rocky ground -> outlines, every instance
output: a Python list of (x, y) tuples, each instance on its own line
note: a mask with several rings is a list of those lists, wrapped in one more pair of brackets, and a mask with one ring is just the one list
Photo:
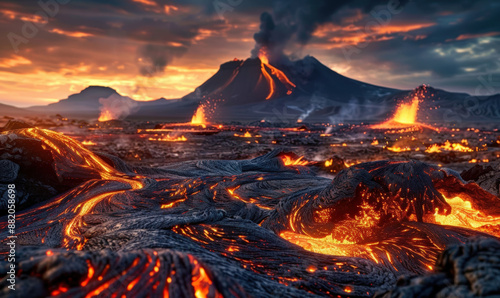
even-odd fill
[[(500, 292), (496, 278), (499, 266), (500, 204), (499, 194), (498, 131), (493, 129), (427, 130), (393, 133), (356, 126), (300, 125), (293, 127), (277, 127), (265, 124), (241, 125), (236, 123), (188, 132), (160, 131), (156, 124), (119, 122), (99, 124), (69, 123), (63, 120), (51, 130), (35, 128), (29, 123), (10, 121), (0, 135), (0, 189), (3, 195), (0, 210), (6, 215), (8, 186), (16, 185), (17, 284), (19, 291), (9, 291), (8, 261), (0, 261), (0, 295), (16, 297), (72, 297), (126, 295), (141, 297), (168, 295), (178, 297), (246, 297), (371, 296), (404, 297), (436, 295), (464, 297), (496, 295)], [(464, 145), (470, 152), (424, 152), (433, 145), (447, 141)], [(1, 254), (8, 254), (7, 219), (5, 215), (0, 222)], [(182, 135), (186, 140), (169, 141)], [(402, 153), (388, 150), (402, 147)]]

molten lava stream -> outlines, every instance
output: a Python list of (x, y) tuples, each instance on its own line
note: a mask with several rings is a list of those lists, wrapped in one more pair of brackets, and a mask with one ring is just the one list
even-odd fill
[(66, 226), (64, 230), (66, 238), (64, 241), (65, 246), (68, 248), (75, 246), (75, 249), (80, 250), (82, 249), (84, 244), (85, 244), (85, 240), (81, 237), (79, 232), (81, 227), (84, 225), (83, 221), (83, 217), (87, 214), (91, 213), (92, 209), (99, 203), (105, 199), (110, 197), (116, 194), (122, 193), (125, 191), (116, 191), (114, 192), (110, 192), (98, 195), (84, 202), (79, 204), (71, 211), (77, 213), (70, 221)]
[[(96, 155), (87, 149), (81, 144), (74, 140), (61, 134), (49, 130), (33, 128), (18, 131), (20, 135), (41, 140), (47, 146), (53, 150), (52, 153), (56, 167), (67, 168), (90, 168), (98, 172), (102, 180), (116, 181), (125, 185), (118, 190), (99, 194), (79, 204), (75, 207), (66, 209), (64, 213), (70, 214), (71, 213), (76, 214), (65, 227), (65, 246), (76, 245), (77, 250), (83, 247), (82, 237), (79, 234), (79, 228), (82, 224), (82, 217), (87, 214), (100, 202), (108, 197), (122, 192), (129, 189), (136, 190), (143, 188), (144, 184), (141, 177), (129, 177), (113, 168)], [(68, 166), (68, 162), (73, 163)], [(58, 200), (63, 200), (64, 197)]]
[(458, 196), (450, 199), (445, 197), (446, 202), (451, 206), (451, 212), (447, 215), (440, 215), (436, 209), (435, 214), (429, 217), (429, 221), (433, 221), (438, 224), (466, 228), (476, 230), (498, 237), (500, 237), (500, 216), (495, 216), (487, 215), (473, 207), (471, 203)]
[(266, 96), (266, 100), (270, 99), (274, 94), (275, 92), (276, 85), (273, 79), (269, 73), (267, 72), (266, 65), (263, 61), (261, 64), (261, 69), (264, 76), (269, 85), (269, 93), (267, 97)]
[[(323, 238), (316, 238), (309, 236), (288, 231), (279, 234), (282, 238), (307, 250), (317, 253), (334, 256), (355, 257), (371, 260), (377, 264), (383, 265), (396, 271), (423, 272), (432, 270), (438, 255), (440, 248), (423, 238), (413, 237), (411, 228), (401, 231), (409, 235), (398, 235), (399, 239), (390, 239), (373, 242), (358, 244), (345, 240), (341, 241), (337, 240), (330, 235)], [(412, 267), (407, 267), (410, 263)]]
[(280, 82), (287, 88), (287, 95), (291, 94), (296, 85), (290, 81), (286, 75), (280, 70), (270, 64), (267, 54), (265, 49), (262, 48), (259, 52), (259, 58), (261, 62), (261, 71), (269, 85), (269, 93), (265, 100), (267, 100), (271, 98), (275, 95), (276, 91), (276, 84), (274, 80), (267, 70), (268, 68), (273, 75), (277, 77)]
[(309, 161), (305, 160), (303, 160), (305, 156), (301, 156), (297, 158), (294, 158), (288, 155), (284, 155), (280, 157), (282, 159), (285, 166), (296, 166), (300, 165), (301, 166), (305, 166), (309, 164)]
[(56, 165), (61, 164), (65, 164), (71, 161), (75, 167), (91, 168), (99, 172), (100, 175), (103, 180), (115, 180), (129, 183), (135, 189), (142, 187), (142, 183), (138, 181), (131, 179), (124, 174), (119, 172), (110, 166), (100, 158), (78, 142), (62, 134), (51, 131), (46, 129), (28, 128), (19, 131), (19, 134), (24, 136), (41, 140), (44, 144), (56, 152), (58, 153), (53, 155)]
[(213, 285), (212, 281), (207, 274), (206, 270), (199, 264), (198, 260), (194, 259), (190, 254), (189, 258), (192, 264), (194, 264), (192, 271), (192, 285), (194, 289), (196, 298), (214, 297), (218, 297), (222, 298), (222, 295), (217, 291)]
[[(372, 260), (378, 264), (382, 263), (391, 266), (396, 270), (407, 269), (411, 268), (404, 268), (406, 262), (400, 257), (405, 256), (420, 266), (420, 270), (432, 270), (438, 254), (443, 248), (441, 244), (434, 243), (433, 238), (428, 236), (426, 231), (419, 228), (420, 223), (410, 221), (401, 223), (401, 229), (395, 230), (396, 236), (392, 239), (388, 239), (369, 242), (343, 239), (346, 233), (352, 234), (351, 230), (360, 225), (369, 229), (377, 228), (370, 221), (370, 214), (366, 213), (360, 218), (355, 218), (356, 224), (345, 221), (336, 224), (331, 235), (321, 238), (316, 238), (306, 235), (288, 231), (281, 232), (280, 236), (285, 239), (310, 251), (330, 255), (352, 257), (359, 257)], [(500, 216), (487, 215), (472, 206), (472, 203), (457, 196), (451, 199), (444, 197), (451, 209), (449, 214), (439, 214), (437, 207), (434, 214), (427, 214), (423, 219), (425, 225), (434, 224), (464, 228), (482, 232), (500, 238)], [(443, 234), (439, 234), (445, 238), (456, 239), (451, 230)], [(380, 219), (372, 214), (371, 219)]]

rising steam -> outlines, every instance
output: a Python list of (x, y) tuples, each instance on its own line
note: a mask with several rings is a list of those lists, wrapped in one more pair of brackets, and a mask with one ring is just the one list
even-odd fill
[(138, 106), (138, 103), (128, 97), (124, 97), (117, 94), (113, 94), (106, 98), (100, 98), (99, 103), (101, 104), (99, 121), (105, 121), (122, 119), (126, 117), (137, 110)]

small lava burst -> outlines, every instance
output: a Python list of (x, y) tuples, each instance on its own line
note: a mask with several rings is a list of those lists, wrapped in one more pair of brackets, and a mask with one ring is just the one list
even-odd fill
[(112, 116), (114, 115), (113, 114), (110, 110), (106, 109), (103, 109), (100, 114), (99, 118), (98, 119), (99, 122), (103, 122), (113, 120), (116, 118)]
[(405, 124), (415, 124), (416, 122), (417, 113), (419, 108), (419, 101), (418, 97), (414, 97), (411, 103), (404, 103), (400, 105), (396, 111), (393, 121), (398, 123)]
[(373, 129), (390, 129), (407, 127), (421, 125), (421, 124), (417, 122), (417, 115), (419, 108), (419, 99), (415, 96), (410, 103), (403, 103), (398, 106), (393, 117), (389, 120), (382, 123), (370, 126)]
[(84, 140), (82, 143), (82, 145), (91, 146), (93, 146), (98, 145), (96, 143), (90, 140)]
[(198, 125), (203, 127), (204, 129), (206, 126), (207, 122), (205, 110), (205, 106), (204, 104), (200, 104), (194, 114), (192, 118), (191, 123), (193, 125)]
[(417, 121), (417, 117), (419, 109), (419, 105), (425, 98), (426, 87), (424, 84), (421, 89), (414, 91), (412, 97), (411, 102), (404, 102), (399, 105), (396, 110), (392, 118), (384, 122), (370, 126), (370, 128), (375, 129), (409, 129), (417, 127), (420, 128), (426, 128), (434, 130), (438, 130), (431, 126)]

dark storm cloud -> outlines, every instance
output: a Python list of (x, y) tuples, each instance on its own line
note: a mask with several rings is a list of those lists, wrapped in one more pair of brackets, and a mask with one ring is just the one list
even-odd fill
[[(417, 39), (404, 39), (405, 36), (399, 36), (393, 39), (372, 44), (367, 50), (362, 52), (360, 59), (372, 57), (378, 61), (390, 63), (397, 69), (407, 71), (430, 71), (438, 77), (452, 77), (469, 73), (468, 69), (475, 69), (479, 72), (485, 70), (485, 65), (492, 62), (494, 58), (498, 58), (498, 52), (500, 41), (500, 22), (496, 19), (500, 12), (500, 6), (491, 4), (485, 1), (473, 3), (469, 1), (463, 1), (463, 5), (456, 7), (452, 5), (448, 7), (444, 5), (439, 10), (437, 4), (432, 5), (419, 2), (412, 3), (399, 17), (403, 19), (409, 17), (422, 16), (429, 21), (434, 21), (435, 25), (411, 32), (412, 34), (425, 36), (425, 38)], [(492, 32), (498, 32), (499, 36), (496, 38), (479, 40), (475, 38)], [(450, 12), (454, 11), (456, 15), (441, 16), (443, 12)], [(444, 4), (450, 1), (443, 1)]]
[[(497, 82), (500, 68), (495, 62), (500, 59), (500, 23), (497, 18), (500, 13), (500, 3), (491, 1), (412, 1), (406, 5), (400, 14), (394, 15), (387, 25), (393, 32), (388, 33), (381, 30), (366, 38), (362, 35), (370, 32), (363, 27), (374, 19), (369, 13), (364, 13), (362, 18), (355, 21), (344, 22), (340, 13), (334, 14), (332, 24), (340, 24), (344, 29), (351, 24), (356, 31), (342, 30), (331, 32), (324, 37), (313, 37), (312, 43), (317, 47), (332, 48), (321, 52), (325, 55), (330, 55), (332, 63), (344, 63), (344, 67), (349, 67), (352, 73), (362, 73), (375, 68), (390, 67), (390, 72), (396, 76), (404, 77), (416, 73), (427, 73), (426, 81), (414, 83), (416, 87), (420, 83), (436, 83), (443, 87), (474, 92), (479, 77), (486, 74), (496, 74)], [(398, 87), (396, 82), (388, 82), (393, 87)], [(358, 37), (362, 42), (350, 42)], [(348, 5), (351, 10), (356, 6)], [(335, 42), (341, 43), (337, 48)], [(377, 82), (384, 84), (382, 79)], [(463, 83), (469, 81), (468, 85)]]

